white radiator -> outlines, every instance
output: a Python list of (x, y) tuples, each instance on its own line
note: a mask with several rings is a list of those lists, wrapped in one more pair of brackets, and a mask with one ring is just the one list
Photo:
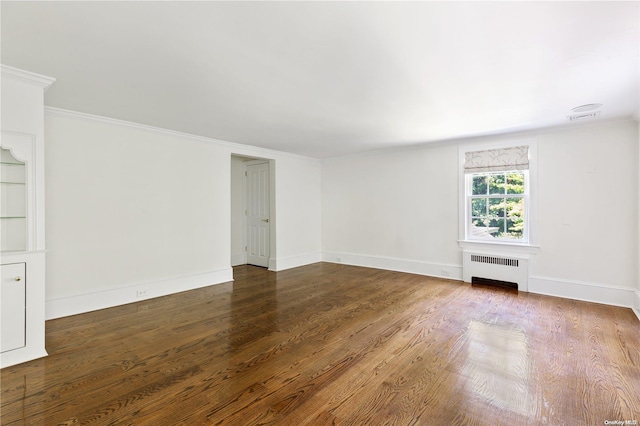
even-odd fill
[(485, 279), (516, 283), (519, 291), (528, 291), (529, 263), (529, 259), (521, 256), (507, 256), (500, 254), (493, 254), (463, 251), (463, 280), (466, 282), (471, 282), (473, 277)]

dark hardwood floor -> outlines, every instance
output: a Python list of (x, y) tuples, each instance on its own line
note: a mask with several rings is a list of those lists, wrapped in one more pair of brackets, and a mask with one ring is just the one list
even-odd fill
[(199, 425), (203, 424), (372, 425), (603, 425), (607, 421), (640, 421), (640, 322), (629, 309), (490, 288), (408, 274), (323, 263), (275, 273), (251, 266), (234, 268), (234, 282), (47, 322), (47, 358), (1, 370), (1, 425)]

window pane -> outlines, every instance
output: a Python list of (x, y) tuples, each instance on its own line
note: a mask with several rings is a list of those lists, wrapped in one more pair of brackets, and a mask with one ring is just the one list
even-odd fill
[(505, 194), (505, 174), (493, 174), (495, 175), (490, 175), (489, 180), (489, 194)]
[(489, 216), (505, 217), (505, 198), (490, 198), (489, 201)]
[(507, 194), (524, 194), (524, 173), (511, 173), (506, 175), (507, 183)]
[(471, 200), (472, 206), (472, 216), (476, 217), (479, 216), (483, 216), (487, 214), (486, 205), (487, 207), (487, 199), (485, 198), (474, 198)]
[(522, 220), (517, 221), (507, 220), (506, 225), (507, 223), (507, 232), (505, 236), (506, 238), (519, 239), (523, 238), (524, 225), (524, 221)]
[(514, 219), (519, 218), (524, 219), (524, 199), (521, 197), (510, 197), (506, 199), (506, 211), (507, 215), (510, 219)]
[(488, 232), (489, 228), (487, 227), (489, 220), (485, 217), (480, 218), (473, 218), (471, 222), (470, 233), (471, 237), (475, 238), (486, 239), (490, 239), (494, 237)]
[(474, 177), (473, 175), (472, 190), (472, 195), (483, 195), (487, 194), (487, 176), (483, 175), (475, 175)]
[(497, 237), (501, 237), (504, 232), (505, 228), (505, 219), (496, 218), (492, 218), (489, 220), (489, 224), (488, 231), (492, 236)]
[(519, 239), (523, 238), (525, 221), (524, 214), (524, 199), (520, 197), (506, 198), (507, 216), (507, 233), (506, 237), (511, 238)]
[(486, 227), (487, 223), (485, 222), (487, 221), (486, 218), (475, 218), (473, 219), (472, 220), (472, 226), (477, 227)]

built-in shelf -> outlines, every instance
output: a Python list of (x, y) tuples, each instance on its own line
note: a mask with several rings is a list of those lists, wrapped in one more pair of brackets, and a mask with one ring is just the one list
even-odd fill
[(27, 243), (28, 239), (27, 230), (27, 191), (26, 178), (27, 168), (25, 163), (16, 158), (9, 149), (1, 148), (0, 153), (0, 224), (2, 233), (0, 240), (0, 251), (7, 252), (23, 251), (27, 249)]

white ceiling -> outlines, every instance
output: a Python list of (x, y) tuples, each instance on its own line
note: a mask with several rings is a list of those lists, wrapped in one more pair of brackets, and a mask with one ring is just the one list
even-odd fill
[(384, 148), (561, 125), (565, 125), (573, 107), (589, 103), (602, 103), (600, 120), (639, 115), (640, 2), (632, 2), (108, 2), (1, 2), (1, 59), (4, 64), (55, 77), (58, 81), (46, 92), (46, 105), (176, 130), (192, 134), (322, 158)]

